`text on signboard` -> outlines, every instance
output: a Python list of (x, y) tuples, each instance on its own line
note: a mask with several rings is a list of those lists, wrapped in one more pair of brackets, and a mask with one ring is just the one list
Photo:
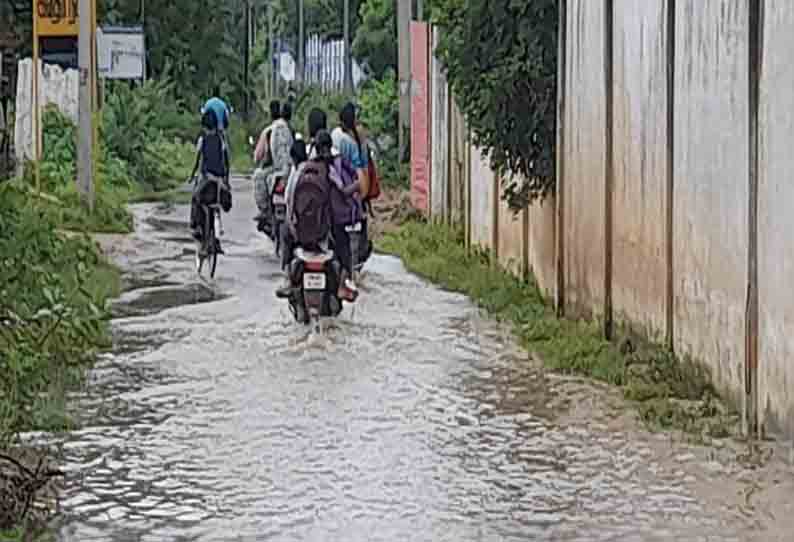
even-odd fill
[(39, 18), (45, 19), (49, 19), (55, 24), (65, 21), (68, 24), (74, 25), (77, 21), (78, 15), (78, 0), (37, 0), (37, 14)]

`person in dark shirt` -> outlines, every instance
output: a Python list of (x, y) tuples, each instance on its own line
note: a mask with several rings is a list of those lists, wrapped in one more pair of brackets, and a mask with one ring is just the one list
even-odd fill
[[(217, 120), (215, 114), (211, 111), (206, 111), (202, 117), (202, 133), (197, 142), (197, 153), (191, 179), (195, 187), (191, 201), (191, 218), (190, 225), (194, 239), (203, 240), (203, 228), (205, 221), (203, 206), (217, 203), (218, 187), (217, 183), (222, 183), (228, 187), (229, 167), (229, 160), (228, 149), (223, 135), (217, 128)], [(200, 171), (200, 179), (196, 179), (196, 173)]]

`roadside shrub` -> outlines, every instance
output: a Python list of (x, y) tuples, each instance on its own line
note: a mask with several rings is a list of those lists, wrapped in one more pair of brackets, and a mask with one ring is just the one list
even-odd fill
[(185, 150), (176, 141), (193, 141), (198, 131), (197, 115), (190, 115), (176, 98), (173, 83), (164, 79), (150, 81), (138, 87), (132, 88), (123, 84), (113, 85), (107, 95), (102, 112), (101, 127), (101, 139), (111, 153), (127, 164), (130, 176), (138, 183), (144, 185), (147, 189), (164, 190), (187, 177), (190, 166)]
[(541, 199), (555, 187), (556, 101), (558, 0), (539, 0), (519, 2), (512, 0), (433, 0), (432, 5), (434, 22), (441, 28), (440, 41), (436, 53), (444, 65), (449, 83), (472, 131), (473, 143), (489, 155), (492, 169), (503, 175), (515, 174), (514, 182), (507, 185), (504, 196), (513, 208), (522, 208), (536, 199)]
[(65, 237), (56, 233), (57, 224), (50, 213), (14, 184), (0, 185), (0, 448), (20, 431), (47, 425), (40, 415), (48, 403), (63, 398), (63, 385), (91, 360), (96, 351), (104, 345), (106, 334), (104, 304), (106, 297), (115, 292), (116, 284), (100, 271), (103, 266), (93, 244), (86, 237)]
[(361, 91), (359, 99), (361, 122), (367, 126), (371, 142), (377, 154), (377, 163), (383, 183), (387, 186), (407, 188), (408, 184), (408, 176), (401, 176), (399, 156), (399, 150), (397, 146), (399, 130), (399, 103), (398, 84), (394, 70), (388, 70), (382, 80), (369, 79)]

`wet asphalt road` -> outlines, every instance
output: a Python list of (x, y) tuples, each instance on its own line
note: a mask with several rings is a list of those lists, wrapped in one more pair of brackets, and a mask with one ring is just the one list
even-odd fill
[(62, 440), (67, 478), (58, 537), (63, 541), (265, 540), (370, 541), (713, 541), (744, 540), (693, 495), (685, 479), (652, 463), (647, 445), (623, 433), (557, 423), (545, 376), (496, 325), (481, 316), (465, 297), (442, 291), (407, 273), (397, 259), (377, 255), (368, 267), (359, 304), (317, 333), (293, 323), (286, 306), (272, 295), (281, 274), (270, 243), (254, 231), (252, 198), (248, 184), (238, 179), (234, 210), (227, 216), (225, 250), (215, 282), (197, 279), (186, 233), (187, 208), (138, 207), (138, 244), (127, 256), (134, 288), (116, 305), (115, 351), (101, 359), (84, 391), (74, 396), (73, 406), (82, 426)]

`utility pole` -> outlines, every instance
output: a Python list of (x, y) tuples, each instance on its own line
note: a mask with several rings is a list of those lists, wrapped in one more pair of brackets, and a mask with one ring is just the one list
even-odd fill
[(424, 4), (423, 0), (417, 0), (417, 17), (416, 17), (418, 21), (423, 21), (424, 17), (424, 10), (423, 6)]
[(411, 102), (411, 45), (410, 40), (411, 0), (395, 0), (397, 4), (398, 44), (398, 62), (400, 102), (399, 111), (400, 125), (399, 138), (400, 158), (404, 157), (407, 145), (406, 136), (410, 128)]
[(304, 80), (305, 62), (306, 64), (305, 55), (305, 43), (304, 0), (298, 0), (298, 20), (299, 28), (298, 35), (299, 33), (298, 42), (298, 81), (302, 84)]
[(269, 2), (267, 7), (268, 13), (268, 32), (269, 54), (270, 77), (269, 80), (269, 94), (272, 100), (276, 91), (275, 49), (273, 26), (274, 20), (273, 9), (272, 2)]
[(78, 107), (79, 121), (79, 145), (77, 169), (78, 173), (78, 185), (90, 210), (93, 211), (94, 201), (93, 176), (92, 121), (92, 87), (93, 75), (91, 71), (92, 62), (91, 25), (92, 17), (91, 0), (79, 0), (79, 34), (78, 38), (79, 68), (79, 103)]
[(140, 0), (140, 9), (141, 23), (144, 39), (144, 46), (143, 69), (143, 75), (142, 79), (145, 84), (147, 77), (147, 70), (148, 66), (147, 59), (147, 54), (145, 46), (146, 42), (146, 30), (145, 7), (145, 0)]
[(350, 0), (344, 0), (344, 91), (349, 95), (353, 93), (352, 60), (350, 29)]
[(245, 0), (245, 38), (244, 61), (244, 115), (247, 121), (249, 117), (249, 78), (250, 52), (251, 16), (250, 0)]

